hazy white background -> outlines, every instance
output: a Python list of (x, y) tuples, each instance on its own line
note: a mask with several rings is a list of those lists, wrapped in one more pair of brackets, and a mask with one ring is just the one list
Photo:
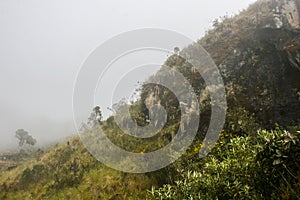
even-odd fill
[(72, 89), (78, 70), (91, 51), (104, 41), (119, 33), (139, 28), (152, 27), (174, 30), (196, 40), (200, 38), (210, 28), (214, 19), (225, 14), (232, 15), (247, 7), (253, 0), (155, 0), (80, 0), (0, 0), (0, 89), (1, 93), (0, 104), (0, 149), (17, 144), (14, 134), (16, 129), (23, 128), (30, 132), (40, 143), (64, 137), (75, 133), (72, 118)]

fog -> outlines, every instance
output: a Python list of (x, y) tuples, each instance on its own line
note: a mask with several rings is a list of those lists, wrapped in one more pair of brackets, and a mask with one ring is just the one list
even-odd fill
[(199, 39), (211, 27), (212, 21), (220, 16), (233, 15), (246, 7), (255, 0), (228, 0), (224, 1), (190, 0), (184, 1), (180, 0), (118, 0), (102, 1), (90, 0), (84, 1), (72, 0), (0, 0), (0, 88), (1, 92), (0, 105), (0, 149), (16, 146), (18, 142), (14, 135), (17, 129), (22, 128), (26, 130), (40, 143), (56, 140), (76, 133), (73, 123), (72, 104), (72, 93), (75, 80), (81, 65), (88, 56), (98, 45), (117, 34), (139, 28), (150, 27), (173, 30), (183, 34), (195, 40)]

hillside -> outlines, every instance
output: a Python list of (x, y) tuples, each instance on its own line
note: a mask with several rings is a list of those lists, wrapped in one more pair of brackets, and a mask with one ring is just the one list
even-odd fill
[[(300, 0), (260, 0), (234, 17), (222, 17), (214, 22), (214, 28), (198, 41), (209, 53), (217, 65), (225, 84), (228, 108), (226, 122), (216, 146), (206, 158), (199, 159), (198, 153), (211, 116), (210, 99), (206, 92), (206, 86), (200, 74), (194, 70), (192, 65), (179, 55), (174, 54), (165, 61), (165, 65), (177, 70), (187, 78), (195, 91), (201, 106), (201, 120), (197, 136), (192, 145), (182, 157), (171, 165), (158, 171), (144, 174), (130, 174), (117, 171), (103, 165), (88, 152), (78, 136), (63, 144), (53, 148), (41, 155), (32, 159), (28, 159), (15, 168), (0, 173), (0, 199), (300, 199), (300, 80)], [(138, 124), (146, 126), (149, 113), (144, 102), (160, 103), (168, 110), (167, 125), (154, 137), (143, 140), (125, 136), (111, 117), (101, 123), (106, 135), (116, 144), (126, 150), (142, 154), (155, 150), (169, 143), (180, 126), (180, 115), (179, 103), (174, 94), (166, 88), (149, 85), (143, 85), (140, 98), (131, 105), (131, 114)], [(100, 126), (96, 126), (85, 133), (97, 135)], [(188, 52), (194, 46), (192, 44), (181, 52)], [(165, 74), (160, 71), (155, 76), (164, 78)], [(134, 167), (138, 167), (138, 163), (129, 163)], [(91, 141), (91, 145), (97, 145), (97, 141)], [(150, 97), (155, 100), (149, 102)]]
[[(299, 1), (273, 1), (261, 0), (249, 7), (249, 8), (233, 18), (224, 17), (214, 22), (214, 29), (209, 31), (206, 36), (198, 41), (211, 56), (220, 70), (227, 91), (227, 99), (229, 110), (236, 109), (237, 104), (251, 114), (253, 114), (255, 121), (263, 128), (274, 128), (275, 122), (284, 127), (292, 126), (298, 124), (300, 116), (300, 110), (299, 95), (300, 83), (299, 78), (300, 72), (299, 68), (300, 60), (299, 49), (300, 51), (299, 40), (300, 36), (298, 7)], [(164, 64), (180, 71), (189, 80), (195, 91), (198, 91), (199, 102), (202, 102), (205, 95), (205, 84), (199, 73), (193, 71), (191, 64), (181, 57), (173, 54)], [(161, 86), (159, 91), (154, 87), (145, 86), (142, 101), (147, 101), (148, 97), (154, 94), (156, 100), (162, 102), (170, 107), (176, 107), (176, 103), (173, 98), (164, 98), (167, 92)], [(188, 47), (185, 51), (189, 51), (192, 47)], [(162, 78), (165, 75), (159, 74)], [(177, 83), (179, 87), (181, 83)]]
[(150, 189), (152, 185), (157, 185), (157, 180), (146, 175), (125, 174), (109, 168), (96, 161), (84, 147), (78, 138), (73, 138), (68, 142), (51, 150), (36, 160), (28, 160), (18, 167), (0, 175), (0, 199), (136, 199), (139, 197), (145, 197), (146, 189)]

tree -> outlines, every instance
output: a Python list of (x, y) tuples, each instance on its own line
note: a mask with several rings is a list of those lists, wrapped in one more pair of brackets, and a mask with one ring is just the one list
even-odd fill
[(94, 127), (99, 124), (100, 124), (103, 117), (102, 114), (101, 110), (99, 106), (95, 106), (97, 107), (94, 107), (92, 113), (91, 113), (87, 123), (90, 127)]
[(29, 134), (28, 132), (23, 129), (18, 129), (16, 132), (15, 137), (19, 139), (19, 147), (23, 147), (25, 144), (32, 145), (32, 146), (36, 144), (37, 141), (30, 135)]

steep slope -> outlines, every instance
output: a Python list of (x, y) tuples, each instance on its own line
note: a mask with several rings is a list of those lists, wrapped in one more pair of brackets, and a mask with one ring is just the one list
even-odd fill
[[(228, 112), (227, 124), (232, 124), (230, 116), (235, 114), (238, 107), (246, 110), (249, 116), (253, 116), (254, 122), (265, 128), (274, 128), (275, 124), (277, 123), (285, 127), (296, 125), (299, 121), (300, 117), (300, 83), (299, 79), (300, 75), (300, 42), (299, 0), (260, 0), (238, 15), (232, 18), (224, 17), (219, 20), (214, 20), (214, 29), (209, 31), (206, 36), (198, 41), (211, 56), (217, 65), (220, 71), (227, 90)], [(183, 58), (177, 55), (172, 55), (164, 64), (181, 72), (189, 81), (198, 95), (199, 100), (203, 105), (204, 99), (208, 99), (205, 93), (205, 84), (199, 73), (193, 71), (193, 67)], [(158, 99), (153, 103), (161, 102), (167, 107), (178, 107), (178, 102), (174, 101), (175, 97), (168, 90), (161, 87), (143, 86), (142, 102), (149, 98)], [(178, 110), (176, 110), (171, 118), (178, 119)], [(205, 116), (210, 116), (209, 112), (205, 112), (205, 107), (201, 113)], [(170, 95), (172, 98), (166, 97), (166, 94)], [(191, 48), (187, 46), (186, 51)], [(163, 76), (161, 73), (156, 76)], [(239, 128), (234, 128), (239, 132)]]
[[(300, 115), (299, 91), (300, 87), (299, 75), (300, 75), (299, 61), (300, 57), (300, 46), (297, 46), (297, 42), (300, 35), (299, 28), (299, 15), (300, 11), (298, 6), (300, 1), (259, 1), (241, 14), (231, 19), (226, 19), (205, 37), (199, 41), (207, 50), (211, 54), (222, 73), (225, 84), (233, 88), (236, 97), (239, 103), (256, 116), (257, 121), (261, 122), (264, 127), (273, 127), (275, 123), (285, 126), (293, 125), (299, 119)], [(213, 46), (211, 40), (215, 41)]]

